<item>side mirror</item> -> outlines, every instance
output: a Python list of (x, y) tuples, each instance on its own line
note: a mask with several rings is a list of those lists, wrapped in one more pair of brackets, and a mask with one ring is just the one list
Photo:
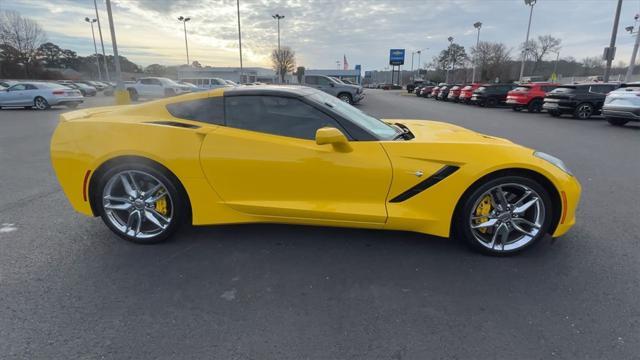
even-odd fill
[(334, 83), (330, 83), (330, 85), (331, 87), (335, 87), (335, 84)]
[(341, 131), (335, 128), (331, 127), (325, 127), (317, 130), (316, 133), (316, 144), (319, 145), (331, 144), (337, 151), (347, 152), (352, 150), (346, 137)]

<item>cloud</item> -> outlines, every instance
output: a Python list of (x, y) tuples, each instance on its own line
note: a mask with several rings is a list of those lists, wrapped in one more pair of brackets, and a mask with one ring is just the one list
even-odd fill
[[(276, 21), (270, 16), (276, 13), (286, 15), (281, 22), (281, 44), (292, 48), (297, 53), (297, 62), (310, 68), (332, 68), (345, 54), (351, 65), (360, 64), (367, 69), (387, 67), (389, 48), (407, 48), (406, 68), (410, 66), (411, 50), (426, 49), (420, 58), (426, 62), (447, 46), (447, 37), (454, 36), (455, 42), (467, 47), (474, 46), (477, 34), (472, 23), (482, 21), (481, 40), (503, 42), (510, 48), (516, 49), (524, 41), (529, 12), (521, 0), (454, 0), (442, 1), (394, 0), (240, 0), (243, 52), (246, 66), (269, 66), (269, 54), (277, 45)], [(236, 0), (193, 1), (189, 0), (112, 0), (116, 30), (122, 55), (144, 65), (153, 63), (176, 64), (186, 62), (182, 24), (176, 19), (179, 15), (192, 17), (187, 24), (190, 58), (212, 66), (238, 66), (238, 38)], [(563, 39), (562, 56), (572, 56), (577, 59), (601, 55), (603, 47), (608, 44), (616, 0), (540, 0), (534, 8), (531, 36), (550, 34)], [(0, 1), (0, 8), (16, 10), (40, 22), (53, 42), (59, 42), (81, 54), (92, 53), (92, 43), (89, 25), (83, 21), (85, 16), (94, 17), (93, 2), (85, 0), (58, 0), (51, 2), (40, 0)], [(633, 17), (639, 9), (636, 3), (624, 2), (621, 18), (616, 61), (629, 59), (634, 39), (624, 32), (624, 27), (633, 24)], [(110, 44), (104, 0), (98, 0), (104, 40)]]

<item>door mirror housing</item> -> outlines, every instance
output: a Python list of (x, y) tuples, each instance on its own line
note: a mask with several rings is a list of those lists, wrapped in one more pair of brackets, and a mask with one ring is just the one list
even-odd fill
[(326, 127), (316, 130), (316, 144), (319, 145), (331, 144), (337, 151), (347, 152), (351, 150), (348, 139), (346, 137), (339, 129), (332, 127)]
[(330, 83), (330, 85), (331, 87), (335, 87), (335, 84), (334, 83)]

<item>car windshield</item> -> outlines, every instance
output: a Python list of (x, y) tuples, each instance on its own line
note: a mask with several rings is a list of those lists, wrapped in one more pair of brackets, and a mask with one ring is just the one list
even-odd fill
[(392, 140), (399, 134), (398, 130), (379, 119), (375, 118), (344, 102), (335, 97), (322, 92), (316, 92), (309, 96), (309, 97), (315, 101), (330, 107), (334, 111), (345, 118), (357, 124), (361, 127), (366, 129), (381, 140)]
[(520, 87), (516, 87), (513, 91), (518, 92), (527, 92), (531, 90), (531, 88), (527, 86), (518, 86)]

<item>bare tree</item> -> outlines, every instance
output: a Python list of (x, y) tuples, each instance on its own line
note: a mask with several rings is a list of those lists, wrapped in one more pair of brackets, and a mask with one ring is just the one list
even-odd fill
[(15, 55), (17, 62), (22, 64), (26, 76), (30, 76), (32, 68), (37, 59), (38, 47), (46, 41), (46, 36), (44, 31), (37, 22), (27, 18), (22, 17), (18, 12), (12, 11), (0, 11), (0, 43), (3, 49), (12, 49)]
[(582, 74), (587, 76), (592, 75), (597, 75), (603, 72), (603, 62), (602, 58), (598, 56), (593, 57), (586, 57), (581, 61), (584, 73)]
[(509, 78), (511, 56), (510, 51), (503, 43), (496, 43), (481, 41), (477, 47), (472, 47), (471, 52), (473, 58), (480, 71), (480, 81), (485, 80), (492, 81), (496, 79), (501, 79), (505, 80)]
[(294, 71), (295, 67), (295, 52), (287, 47), (282, 47), (280, 50), (276, 49), (272, 51), (271, 57), (272, 65), (274, 69), (280, 77), (280, 81), (284, 83), (285, 75)]
[(555, 53), (559, 51), (561, 47), (561, 39), (554, 37), (550, 35), (542, 35), (535, 39), (529, 40), (529, 42), (525, 43), (521, 46), (521, 50), (525, 52), (529, 58), (534, 60), (533, 70), (532, 68), (531, 74), (535, 74), (539, 64), (545, 59), (543, 58), (551, 53)]

